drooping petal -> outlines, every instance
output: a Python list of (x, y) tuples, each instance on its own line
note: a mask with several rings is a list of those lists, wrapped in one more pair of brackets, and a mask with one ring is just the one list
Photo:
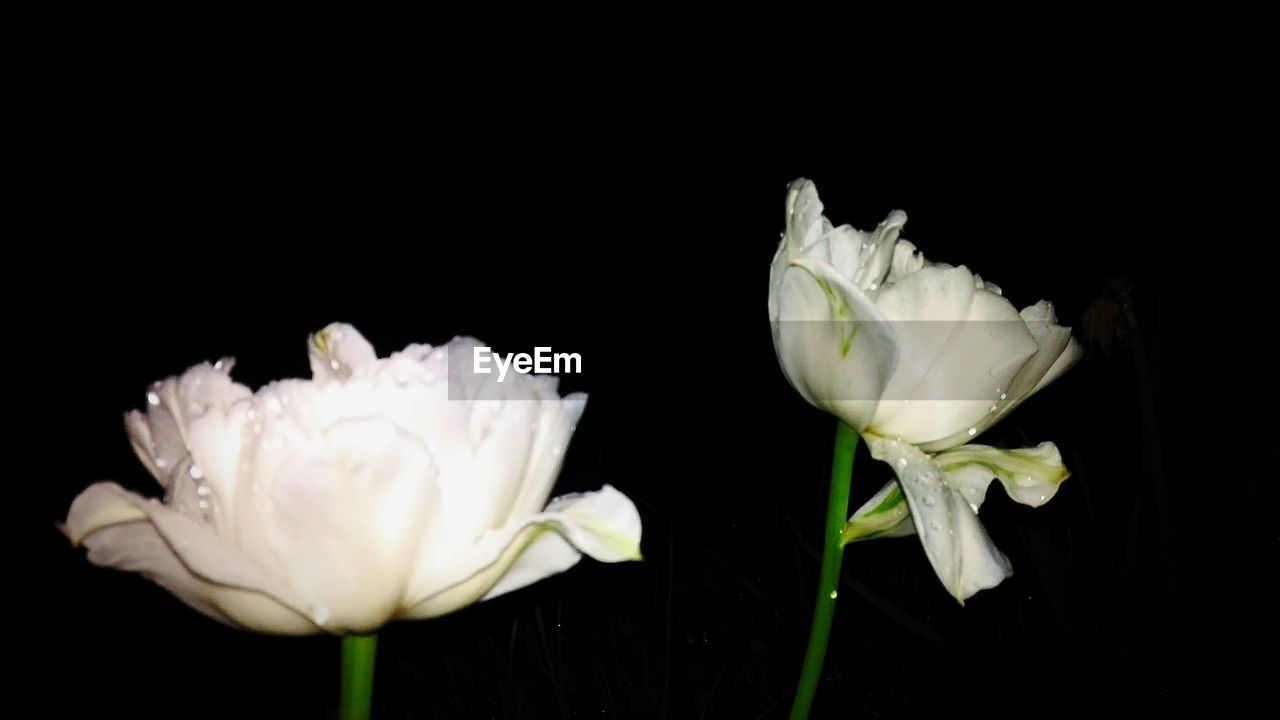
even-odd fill
[(376, 352), (370, 343), (351, 325), (343, 323), (333, 323), (309, 337), (308, 352), (314, 380), (347, 380), (356, 372), (362, 368), (372, 366), (377, 360)]
[(998, 479), (1004, 486), (1009, 497), (1020, 503), (1034, 507), (1041, 506), (1055, 495), (1060, 484), (1070, 476), (1055, 443), (1044, 442), (1033, 448), (1005, 450), (982, 445), (966, 445), (935, 455), (934, 462), (945, 472), (947, 485), (960, 492), (976, 511), (985, 499), (987, 488), (993, 479)]
[(155, 501), (131, 493), (113, 483), (97, 483), (80, 494), (73, 503), (63, 529), (72, 543), (87, 546), (91, 563), (144, 574), (195, 609), (219, 621), (255, 631), (282, 634), (313, 634), (321, 630), (308, 619), (307, 608), (299, 596), (287, 585), (265, 573), (261, 567), (230, 546), (208, 528)]
[[(495, 597), (566, 569), (577, 560), (569, 554), (586, 554), (605, 563), (640, 559), (641, 521), (633, 503), (624, 495), (607, 484), (600, 491), (562, 497), (551, 503), (546, 510), (491, 533), (467, 553), (432, 577), (425, 577), (416, 597), (412, 595), (399, 614), (406, 618), (429, 618), (455, 611), (478, 600)], [(555, 533), (562, 541), (544, 539), (542, 535)]]
[(846, 544), (860, 540), (905, 536), (915, 533), (906, 499), (897, 481), (891, 481), (874, 496), (855, 511), (847, 523), (842, 534), (842, 543)]
[(872, 435), (865, 435), (873, 457), (888, 463), (893, 467), (909, 506), (913, 522), (927, 556), (937, 575), (950, 594), (962, 603), (978, 591), (995, 586), (1013, 572), (1008, 561), (991, 542), (972, 507), (960, 494), (944, 483), (942, 469), (927, 455), (911, 445)]
[(818, 260), (799, 259), (786, 271), (779, 297), (779, 318), (773, 325), (775, 348), (785, 374), (793, 386), (810, 404), (833, 413), (858, 430), (864, 429), (874, 416), (879, 399), (898, 361), (897, 345), (892, 330), (870, 299), (829, 264)]

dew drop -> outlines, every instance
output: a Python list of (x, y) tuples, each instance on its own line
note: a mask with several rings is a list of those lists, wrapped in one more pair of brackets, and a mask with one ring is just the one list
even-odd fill
[(926, 506), (931, 507), (936, 504), (936, 498), (932, 495), (927, 495), (923, 497), (923, 502)]
[(972, 427), (968, 429), (968, 434), (971, 438), (977, 434), (977, 431), (976, 427)]
[(207, 484), (200, 484), (197, 488), (196, 492), (198, 496), (202, 498), (206, 498), (211, 494), (211, 490)]
[(162, 470), (166, 469), (169, 463), (167, 459), (158, 456), (155, 460), (156, 467)]
[(1004, 400), (1007, 399), (1007, 394), (1002, 392), (1000, 395), (1000, 400)]
[(314, 622), (318, 625), (322, 625), (326, 623), (330, 616), (330, 613), (327, 607), (322, 606), (318, 606), (313, 609), (311, 617)]
[(835, 599), (836, 599), (838, 595), (838, 591), (833, 589), (829, 594), (830, 599), (834, 600)]
[(341, 363), (336, 359), (330, 359), (330, 366), (332, 370), (336, 371), (340, 369)]
[(250, 421), (256, 419), (257, 415), (256, 409), (252, 408), (248, 410), (247, 416)]
[(281, 414), (283, 410), (281, 402), (279, 398), (275, 396), (271, 396), (266, 402), (267, 408), (269, 412), (276, 415)]
[(1036, 484), (1035, 479), (1028, 475), (1022, 475), (1017, 477), (1015, 481), (1017, 485), (1024, 487), (1030, 487)]
[(147, 400), (150, 405), (155, 406), (160, 405), (160, 399), (157, 393), (153, 391), (149, 391), (147, 394)]
[(907, 466), (908, 462), (906, 458), (900, 458), (896, 461), (899, 468), (904, 468)]
[(941, 528), (940, 524), (936, 521), (932, 521), (930, 524), (930, 528), (935, 532), (940, 532)]
[(192, 479), (196, 480), (200, 480), (204, 477), (204, 473), (202, 469), (197, 465), (193, 464), (190, 468), (189, 473)]
[(202, 511), (207, 511), (209, 508), (209, 503), (208, 499), (200, 498), (197, 503), (198, 508)]
[(997, 411), (998, 407), (997, 405), (992, 405), (989, 410), (990, 413), (994, 413)]

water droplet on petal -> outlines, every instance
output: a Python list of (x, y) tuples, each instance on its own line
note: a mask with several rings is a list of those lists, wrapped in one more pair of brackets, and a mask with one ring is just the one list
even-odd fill
[(1000, 395), (1000, 400), (1004, 400), (1007, 399), (1007, 394), (1002, 392)]
[(331, 359), (329, 364), (332, 370), (336, 371), (340, 369), (341, 363), (336, 359)]
[(211, 494), (211, 490), (207, 484), (201, 484), (196, 488), (197, 495), (203, 498), (207, 497)]
[(169, 463), (167, 459), (158, 456), (155, 460), (156, 467), (162, 470), (166, 469)]
[(153, 391), (149, 391), (147, 394), (147, 400), (150, 405), (155, 406), (160, 405), (160, 399), (157, 393)]
[(283, 412), (282, 404), (279, 398), (275, 396), (271, 396), (266, 402), (267, 408), (270, 413), (278, 415)]
[(897, 461), (897, 466), (900, 468), (904, 468), (907, 466), (908, 462), (906, 458), (899, 458)]
[(940, 532), (941, 528), (940, 524), (936, 521), (932, 521), (930, 524), (930, 528), (935, 532)]
[(977, 431), (976, 427), (972, 427), (968, 429), (968, 434), (971, 438), (977, 434)]
[(322, 625), (326, 623), (330, 616), (330, 613), (327, 607), (322, 606), (318, 606), (313, 609), (311, 617), (314, 622), (318, 625)]
[(923, 498), (923, 502), (926, 506), (931, 507), (936, 504), (936, 498), (932, 495), (925, 495)]
[(192, 479), (196, 480), (200, 480), (204, 477), (204, 473), (202, 469), (197, 465), (193, 464), (190, 468), (189, 473)]

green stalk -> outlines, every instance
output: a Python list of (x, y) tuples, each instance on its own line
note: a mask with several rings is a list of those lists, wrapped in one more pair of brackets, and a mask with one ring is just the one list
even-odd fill
[(823, 666), (835, 609), (843, 552), (841, 537), (848, 515), (848, 504), (855, 452), (860, 438), (857, 431), (843, 422), (839, 422), (833, 456), (820, 579), (815, 604), (814, 617), (802, 671), (790, 715), (790, 720), (804, 720), (808, 718)]
[(369, 720), (371, 708), (375, 659), (377, 638), (375, 634), (368, 635), (346, 635), (342, 640), (341, 692), (340, 696), (339, 713), (341, 720)]

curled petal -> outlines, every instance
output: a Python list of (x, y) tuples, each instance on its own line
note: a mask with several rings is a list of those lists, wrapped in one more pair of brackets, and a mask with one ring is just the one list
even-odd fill
[(946, 474), (946, 482), (965, 497), (976, 510), (981, 506), (991, 480), (997, 479), (1003, 484), (1009, 497), (1022, 504), (1039, 507), (1056, 495), (1059, 485), (1070, 476), (1055, 443), (1045, 442), (1033, 448), (1006, 450), (980, 445), (965, 445), (934, 456), (934, 461)]
[(562, 497), (552, 502), (545, 511), (491, 534), (468, 553), (430, 577), (423, 577), (416, 597), (412, 596), (399, 615), (406, 618), (429, 618), (452, 612), (479, 600), (495, 597), (569, 568), (583, 553), (606, 563), (640, 559), (641, 521), (633, 503), (624, 495), (607, 484), (600, 491)]
[(842, 544), (870, 539), (907, 536), (915, 533), (906, 499), (897, 481), (891, 481), (875, 495), (853, 513), (842, 534)]

